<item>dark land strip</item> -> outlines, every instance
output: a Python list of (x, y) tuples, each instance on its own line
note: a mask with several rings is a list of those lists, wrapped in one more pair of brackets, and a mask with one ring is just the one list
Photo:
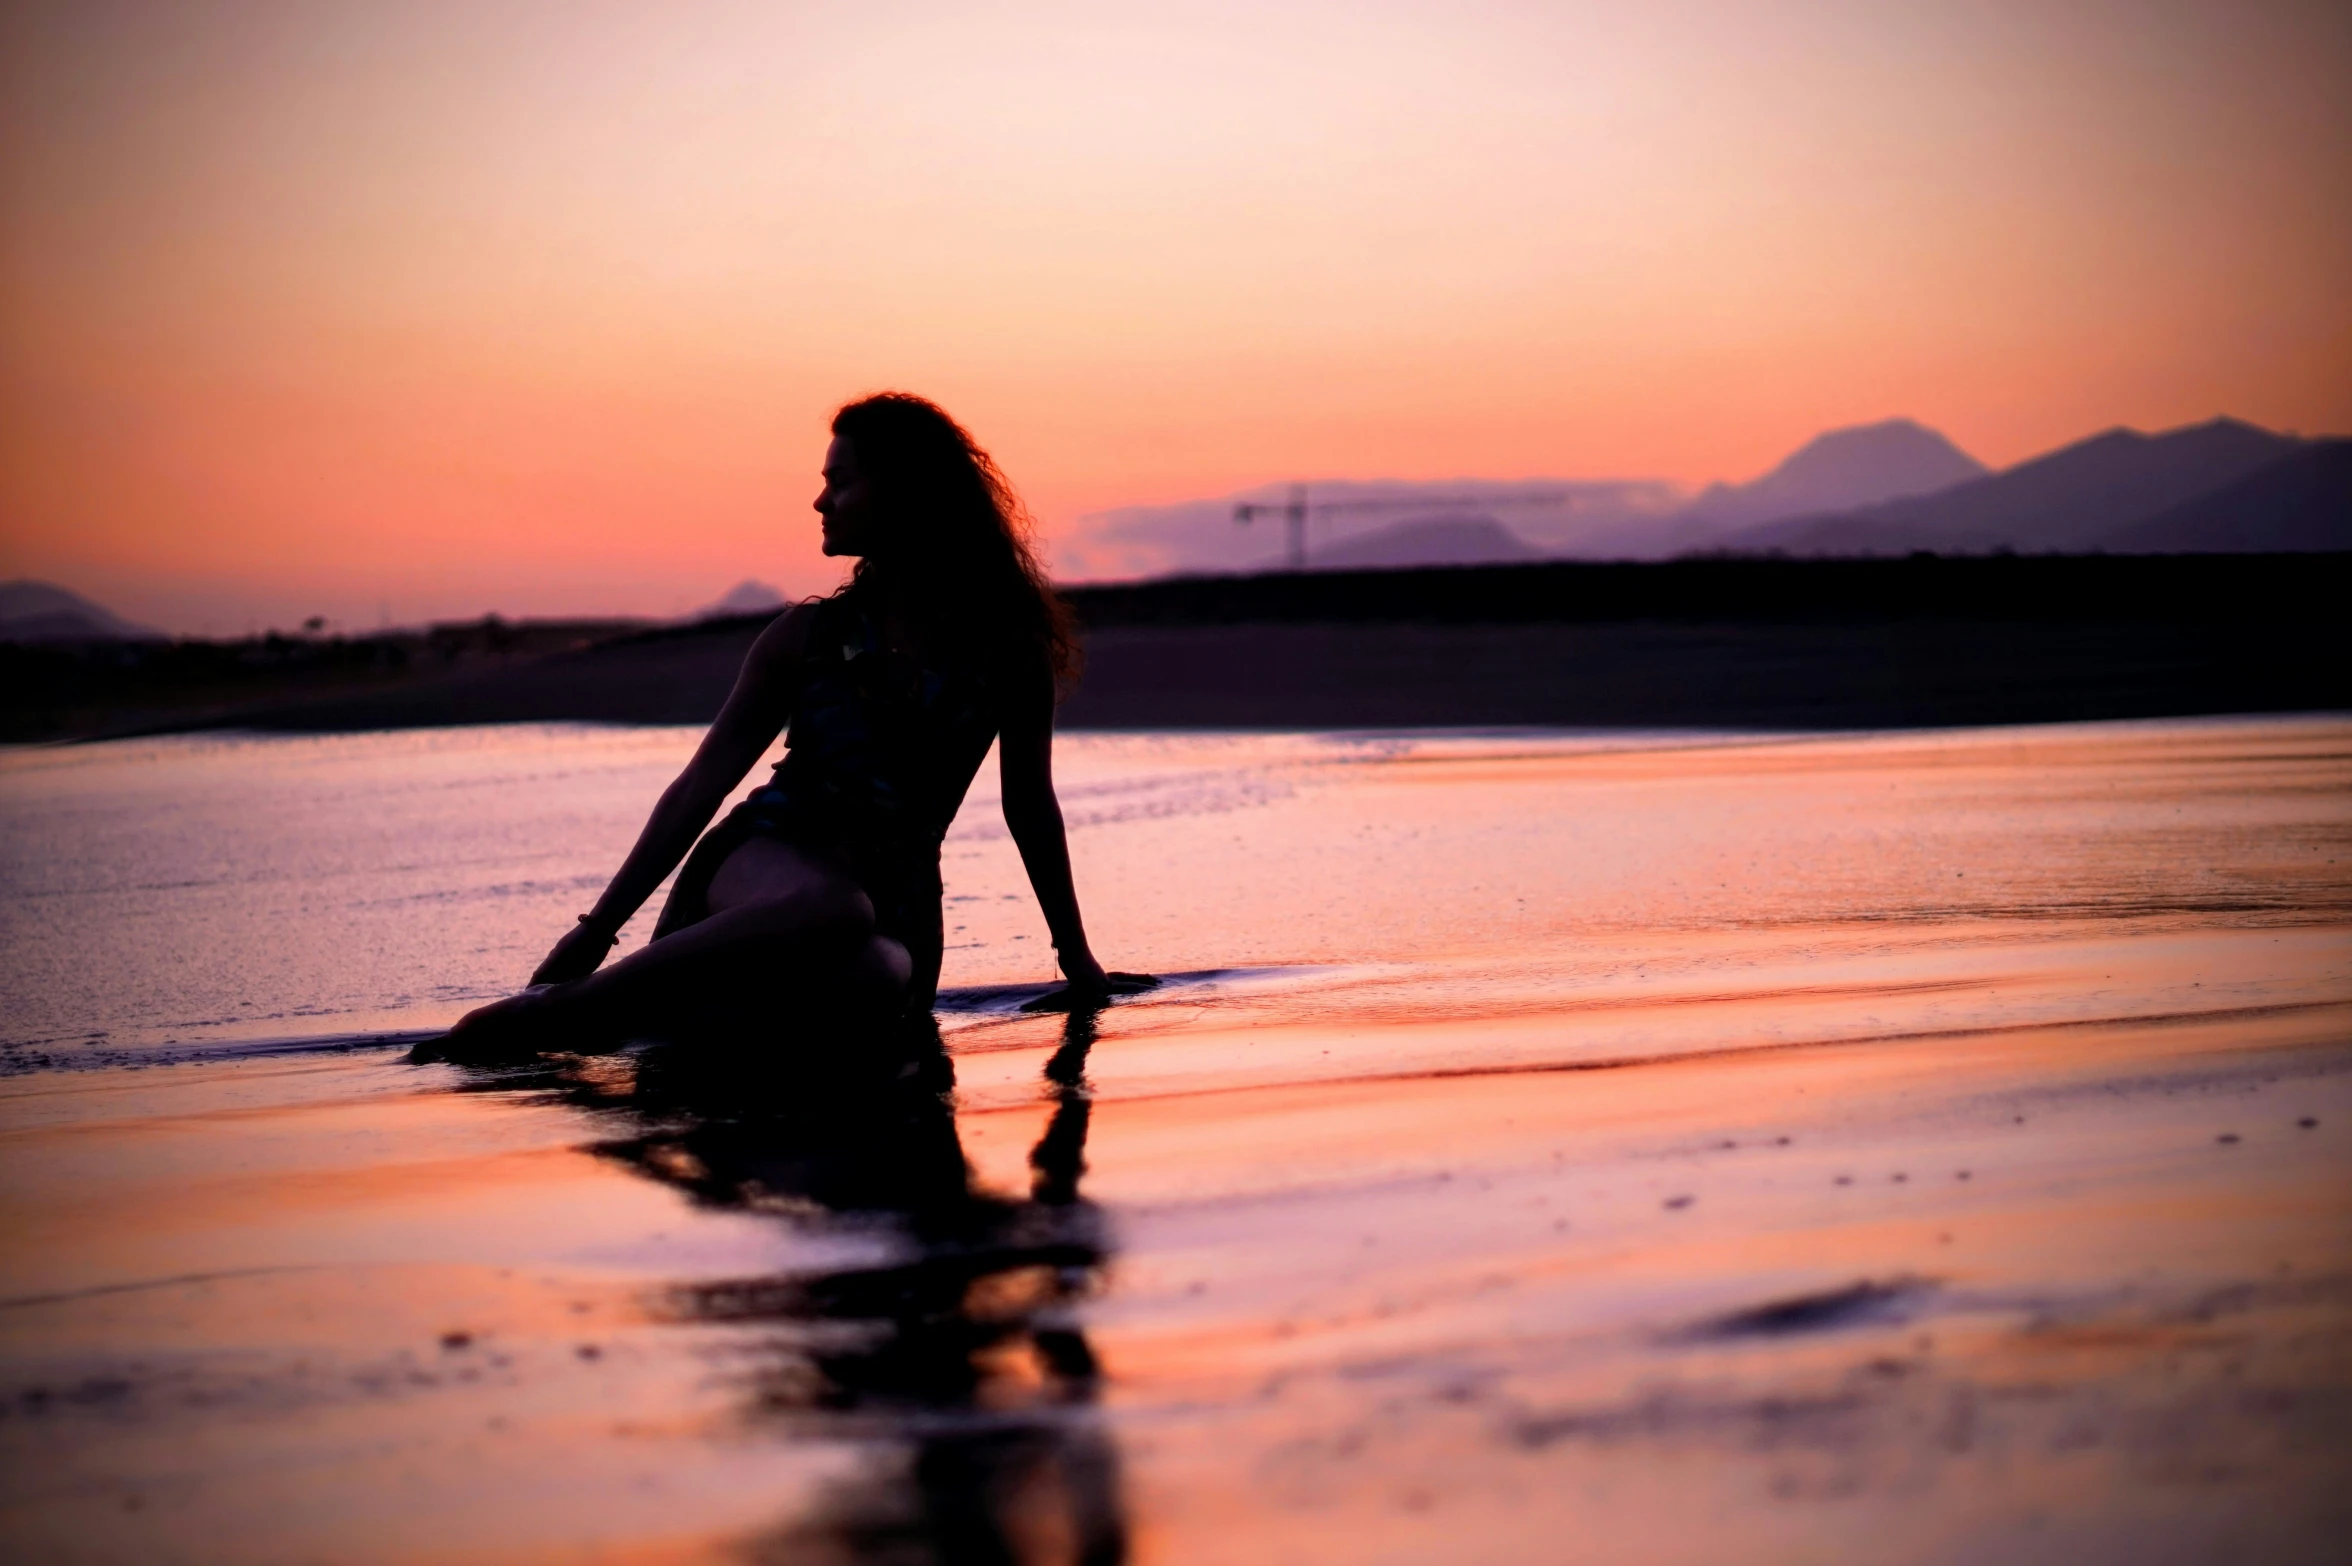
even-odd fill
[[(2352, 554), (2104, 557), (2013, 556), (1855, 560), (1710, 559), (1638, 564), (1574, 563), (1180, 579), (1070, 591), (1087, 636), (1087, 678), (1061, 711), (1069, 729), (1292, 729), (1427, 726), (1874, 728), (2352, 708), (2344, 603), (2352, 601)], [(157, 671), (45, 653), (44, 689), (10, 678), (9, 738), (92, 737), (217, 727), (320, 731), (519, 721), (708, 722), (767, 615), (593, 637), (528, 626), (506, 629), (507, 650), (494, 656), (371, 664), (337, 689), (293, 680), (182, 686), (169, 708), (157, 701)]]

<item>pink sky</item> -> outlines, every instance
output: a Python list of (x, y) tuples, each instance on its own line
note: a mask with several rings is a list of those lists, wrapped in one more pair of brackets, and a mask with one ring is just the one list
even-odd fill
[(970, 424), (1023, 486), (1065, 568), (1087, 569), (1082, 515), (1297, 477), (1751, 476), (1824, 427), (1908, 414), (2001, 464), (2118, 423), (2157, 428), (2227, 413), (2307, 433), (2352, 426), (2352, 19), (2340, 4), (1190, 4), (1179, 6), (888, 4), (79, 4), (12, 5), (0, 43), (0, 575), (49, 578), (173, 630), (235, 632), (322, 612), (351, 627), (482, 613), (678, 612), (751, 575), (804, 591), (830, 582), (806, 509), (832, 405), (885, 385), (931, 394)]

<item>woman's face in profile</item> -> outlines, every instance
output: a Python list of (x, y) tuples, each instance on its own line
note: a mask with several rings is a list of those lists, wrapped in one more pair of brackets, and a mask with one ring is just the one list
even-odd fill
[(828, 447), (823, 468), (824, 487), (813, 504), (822, 519), (822, 552), (829, 556), (864, 556), (872, 550), (874, 525), (869, 487), (846, 437), (835, 437)]

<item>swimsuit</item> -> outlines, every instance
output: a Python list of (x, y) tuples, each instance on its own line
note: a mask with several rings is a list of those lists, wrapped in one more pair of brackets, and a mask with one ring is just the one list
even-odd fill
[(999, 729), (998, 709), (987, 682), (969, 674), (945, 673), (891, 649), (850, 592), (819, 602), (800, 666), (784, 754), (771, 778), (702, 838), (688, 857), (654, 932), (655, 940), (706, 917), (708, 883), (729, 854), (752, 836), (767, 836), (839, 862), (874, 904), (877, 932), (903, 944), (914, 960), (913, 997), (927, 1008), (936, 988), (943, 942), (939, 858), (942, 840)]

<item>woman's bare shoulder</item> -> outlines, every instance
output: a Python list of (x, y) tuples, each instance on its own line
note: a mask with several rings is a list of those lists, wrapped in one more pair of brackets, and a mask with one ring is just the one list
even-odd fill
[(829, 599), (809, 599), (791, 605), (768, 624), (755, 639), (746, 663), (763, 666), (795, 662), (806, 652), (814, 629)]

